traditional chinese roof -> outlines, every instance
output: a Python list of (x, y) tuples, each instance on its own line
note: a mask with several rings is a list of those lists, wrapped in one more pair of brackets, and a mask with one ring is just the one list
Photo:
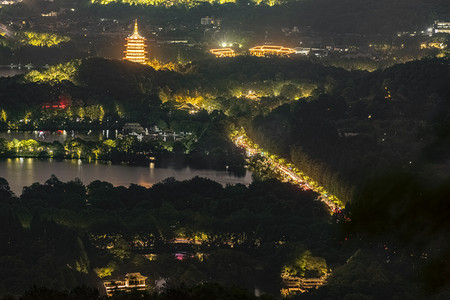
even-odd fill
[(275, 53), (279, 55), (293, 54), (296, 52), (293, 49), (281, 46), (267, 45), (263, 45), (261, 46), (256, 46), (250, 49), (249, 48), (250, 52), (260, 52)]
[(137, 19), (135, 19), (134, 30), (133, 34), (128, 37), (127, 39), (138, 39), (145, 40), (145, 38), (139, 34), (138, 29)]
[(210, 52), (218, 57), (226, 57), (235, 56), (235, 53), (233, 49), (229, 48), (219, 48), (217, 49), (211, 49)]

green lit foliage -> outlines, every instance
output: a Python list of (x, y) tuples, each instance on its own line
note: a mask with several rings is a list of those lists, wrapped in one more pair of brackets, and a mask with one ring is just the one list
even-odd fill
[(55, 66), (51, 66), (49, 69), (42, 71), (32, 70), (25, 76), (25, 80), (29, 82), (39, 82), (43, 83), (45, 82), (54, 83), (58, 83), (64, 81), (70, 81), (74, 82), (76, 74), (77, 74), (78, 68), (81, 62), (79, 60), (75, 60), (64, 64), (59, 64)]
[(2, 139), (1, 138), (2, 148), (1, 152), (10, 153), (11, 151), (16, 154), (22, 156), (38, 156), (39, 151), (43, 151), (48, 150), (46, 146), (39, 142), (31, 139), (27, 140), (22, 140), (20, 141), (16, 139), (9, 141)]
[(69, 140), (64, 143), (64, 147), (66, 151), (70, 154), (71, 158), (81, 158), (83, 154), (87, 152), (88, 150), (86, 143), (83, 140), (79, 139), (72, 139), (74, 140)]
[(3, 108), (0, 113), (0, 121), (5, 122), (7, 121), (7, 114)]
[(34, 46), (43, 47), (53, 47), (58, 45), (62, 43), (70, 41), (70, 38), (66, 36), (61, 36), (56, 34), (48, 33), (40, 33), (25, 31), (27, 32), (23, 32), (19, 33), (19, 37), (22, 43)]
[[(91, 160), (92, 159), (96, 160), (100, 159), (113, 160), (125, 160), (129, 161), (140, 157), (139, 151), (143, 151), (155, 156), (161, 155), (164, 151), (159, 141), (145, 142), (138, 142), (135, 137), (129, 136), (122, 139), (98, 141), (96, 142), (83, 140), (78, 138), (67, 140), (62, 144), (58, 142), (49, 142), (37, 141), (32, 139), (26, 140), (20, 140), (14, 139), (10, 142), (0, 137), (0, 156), (7, 157), (32, 157), (37, 158), (60, 157), (79, 159), (79, 158)], [(186, 148), (181, 141), (176, 141), (181, 145), (182, 150)]]
[[(255, 276), (261, 272), (268, 274), (267, 284), (278, 290), (280, 262), (289, 260), (296, 247), (290, 243), (301, 240), (311, 251), (316, 252), (311, 242), (325, 237), (327, 228), (316, 225), (325, 225), (328, 219), (321, 205), (314, 201), (314, 195), (300, 190), (288, 184), (275, 181), (253, 184), (249, 187), (242, 185), (224, 187), (216, 182), (199, 177), (183, 182), (168, 179), (149, 188), (132, 185), (128, 187), (115, 187), (108, 182), (95, 181), (85, 187), (81, 182), (61, 182), (54, 175), (44, 184), (36, 183), (25, 189), (21, 197), (26, 208), (36, 206), (45, 215), (54, 219), (56, 223), (75, 228), (90, 238), (81, 240), (74, 236), (69, 248), (59, 253), (69, 254), (60, 264), (81, 276), (92, 270), (100, 279), (136, 270), (147, 276), (171, 278), (171, 283), (196, 284), (209, 278), (220, 283), (253, 288), (256, 283), (261, 287), (262, 281)], [(152, 253), (155, 246), (163, 253), (173, 253), (174, 237), (188, 242), (184, 246), (192, 252), (193, 256), (181, 263), (170, 254), (157, 254), (153, 260), (143, 260), (142, 255), (143, 251)], [(40, 228), (39, 221), (36, 216), (31, 223), (31, 228)], [(304, 254), (303, 259), (309, 261), (307, 267), (311, 268), (311, 258)], [(50, 231), (39, 230), (41, 236), (49, 235)]]
[(129, 244), (125, 239), (121, 238), (120, 238), (114, 242), (114, 246), (112, 250), (111, 248), (111, 253), (118, 259), (122, 261), (129, 258), (130, 256), (130, 252), (131, 248)]
[(111, 276), (114, 271), (116, 270), (117, 266), (114, 262), (110, 262), (106, 267), (94, 268), (94, 270), (96, 274), (99, 278), (103, 278), (106, 277)]
[(104, 141), (103, 144), (106, 148), (108, 152), (112, 151), (110, 150), (116, 147), (116, 141), (109, 139), (108, 139)]
[(81, 273), (88, 274), (90, 269), (89, 264), (90, 264), (89, 259), (83, 244), (82, 240), (78, 237), (77, 240), (77, 246), (79, 247), (79, 251), (80, 255), (78, 259), (77, 258), (74, 264), (75, 268), (75, 270)]
[(311, 278), (314, 277), (321, 277), (327, 273), (327, 265), (325, 259), (321, 257), (314, 257), (309, 250), (307, 250), (302, 252), (289, 264), (283, 267), (282, 273), (286, 273), (290, 276)]
[(162, 70), (173, 71), (177, 71), (181, 69), (181, 65), (172, 62), (164, 63), (163, 63), (155, 59), (151, 60), (149, 60), (145, 63), (150, 66), (156, 70)]
[(92, 106), (87, 106), (85, 109), (85, 116), (91, 119), (92, 120), (97, 120), (101, 122), (103, 121), (103, 118), (105, 114), (103, 107), (104, 106), (98, 105), (90, 105)]

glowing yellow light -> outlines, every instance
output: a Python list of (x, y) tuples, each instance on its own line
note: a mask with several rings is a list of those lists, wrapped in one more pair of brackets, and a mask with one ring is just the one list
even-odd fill
[(147, 56), (146, 58), (147, 51), (145, 51), (146, 46), (145, 43), (145, 38), (139, 35), (138, 31), (138, 27), (137, 20), (135, 20), (134, 31), (132, 35), (126, 38), (127, 43), (126, 45), (126, 50), (124, 51), (125, 55), (124, 59), (134, 62), (141, 63), (145, 63), (147, 60)]
[(217, 57), (235, 57), (236, 54), (235, 53), (233, 49), (229, 48), (222, 48), (218, 49), (212, 49), (209, 51)]
[(295, 53), (295, 50), (281, 46), (263, 45), (261, 46), (256, 46), (250, 49), (250, 54), (254, 56), (258, 56), (261, 57), (270, 55), (285, 56), (290, 55)]

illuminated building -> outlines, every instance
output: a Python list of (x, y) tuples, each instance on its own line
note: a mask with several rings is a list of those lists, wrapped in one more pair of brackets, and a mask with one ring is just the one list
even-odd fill
[(235, 57), (236, 55), (233, 49), (229, 48), (220, 48), (218, 49), (211, 49), (210, 52), (215, 55), (215, 56), (219, 58), (222, 57)]
[(4, 1), (0, 1), (0, 5), (12, 5), (22, 2), (22, 0), (2, 0)]
[(250, 90), (245, 94), (242, 95), (238, 98), (244, 98), (256, 101), (259, 101), (260, 100), (260, 96), (255, 92), (251, 90)]
[(281, 293), (284, 297), (294, 294), (298, 294), (306, 292), (312, 289), (317, 289), (327, 284), (327, 279), (330, 274), (328, 273), (324, 274), (321, 278), (305, 278), (294, 276), (289, 275), (287, 271), (283, 271), (281, 275), (283, 288), (281, 289)]
[(70, 107), (71, 103), (71, 99), (64, 96), (60, 96), (58, 101), (51, 102), (47, 102), (43, 103), (42, 108), (45, 109), (64, 109)]
[(220, 27), (222, 20), (221, 19), (217, 19), (213, 17), (211, 18), (208, 16), (204, 18), (201, 18), (201, 25), (205, 26), (209, 25), (213, 25), (215, 28), (215, 26)]
[(261, 46), (257, 46), (250, 49), (250, 54), (254, 56), (264, 57), (265, 56), (275, 56), (273, 55), (280, 56), (286, 56), (297, 53), (294, 49), (288, 48), (281, 46), (263, 45)]
[(421, 43), (421, 49), (429, 49), (433, 48), (440, 49), (445, 49), (446, 47), (446, 45), (444, 43), (440, 42), (423, 42), (425, 43)]
[(146, 281), (147, 277), (143, 276), (139, 273), (127, 273), (124, 279), (105, 280), (102, 282), (105, 289), (107, 296), (111, 296), (115, 293), (124, 291), (139, 290), (145, 290), (147, 286)]
[(51, 11), (47, 13), (42, 13), (41, 16), (44, 17), (56, 17), (58, 16), (58, 12), (55, 11)]
[(450, 22), (436, 21), (435, 24), (434, 29), (435, 33), (445, 33), (450, 34)]
[[(185, 102), (175, 108), (186, 111), (190, 113), (190, 114), (194, 114), (200, 111), (200, 108), (196, 105), (191, 103)], [(175, 243), (177, 243), (176, 241)]]
[(296, 54), (305, 55), (309, 55), (311, 51), (311, 48), (298, 47), (293, 49), (294, 51), (295, 49)]
[(137, 134), (144, 133), (145, 131), (141, 124), (137, 123), (126, 123), (123, 127), (123, 131), (127, 133), (139, 133)]
[(138, 30), (137, 20), (135, 20), (134, 31), (132, 35), (126, 38), (127, 44), (124, 46), (126, 46), (126, 50), (124, 51), (125, 55), (124, 59), (127, 60), (134, 62), (141, 63), (145, 63), (147, 60), (146, 55), (147, 51), (145, 51), (146, 46), (145, 43), (145, 38), (139, 35)]

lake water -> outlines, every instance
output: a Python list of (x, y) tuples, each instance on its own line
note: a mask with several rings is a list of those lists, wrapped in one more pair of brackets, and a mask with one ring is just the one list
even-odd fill
[(0, 77), (11, 77), (17, 75), (22, 74), (28, 71), (26, 68), (22, 68), (20, 69), (16, 68), (12, 69), (9, 67), (0, 67)]
[(100, 180), (109, 182), (116, 186), (128, 186), (132, 183), (148, 187), (169, 177), (173, 177), (178, 180), (185, 180), (190, 179), (196, 176), (205, 177), (223, 184), (235, 184), (239, 183), (249, 185), (252, 181), (252, 175), (250, 171), (246, 171), (245, 177), (238, 177), (226, 171), (204, 170), (199, 170), (188, 168), (179, 169), (169, 168), (155, 168), (153, 164), (147, 167), (138, 166), (116, 165), (108, 163), (93, 162), (89, 163), (78, 160), (67, 160), (59, 161), (50, 159), (48, 160), (42, 160), (30, 158), (16, 158), (10, 159), (0, 160), (0, 177), (4, 178), (8, 181), (12, 191), (17, 195), (21, 194), (23, 186), (28, 186), (35, 182), (44, 183), (53, 173), (62, 181), (66, 182), (72, 180), (77, 177), (86, 185), (95, 180)]

